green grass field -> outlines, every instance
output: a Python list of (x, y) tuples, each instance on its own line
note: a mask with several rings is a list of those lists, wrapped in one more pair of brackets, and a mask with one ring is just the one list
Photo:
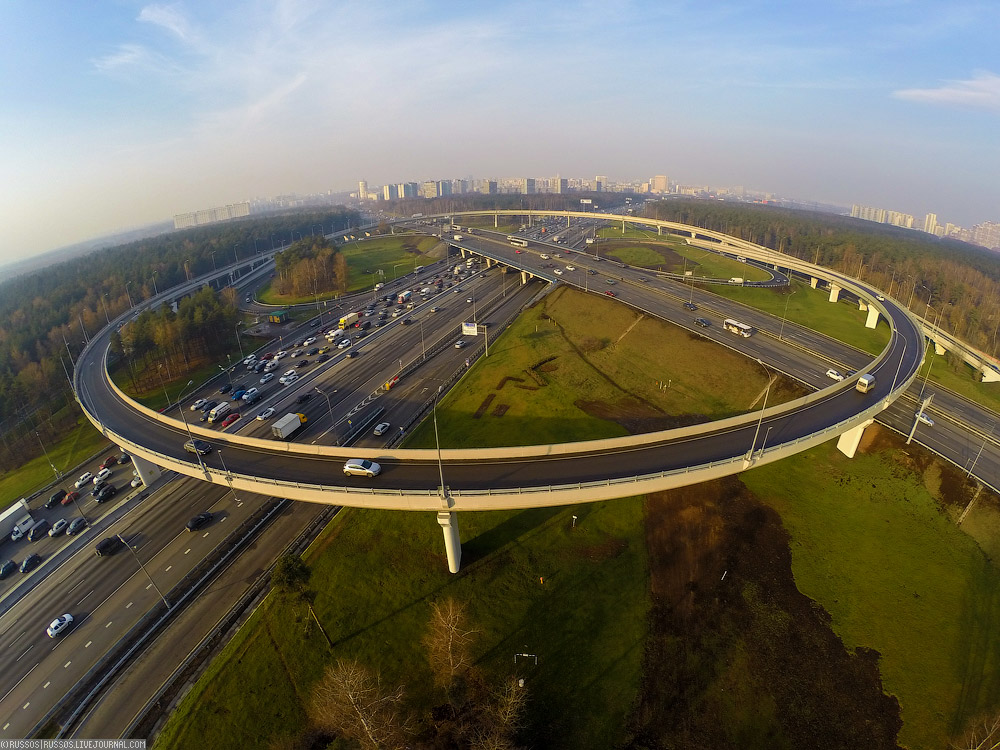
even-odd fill
[(849, 648), (870, 647), (882, 653), (881, 669), (886, 690), (900, 699), (904, 724), (899, 741), (913, 748), (946, 748), (950, 733), (961, 728), (969, 718), (1000, 703), (1000, 654), (994, 632), (1000, 619), (1000, 574), (976, 544), (944, 515), (919, 475), (903, 469), (911, 464), (904, 454), (860, 454), (848, 460), (831, 443), (741, 476), (753, 491), (778, 510), (792, 537), (793, 568), (799, 589), (830, 612), (833, 627)]

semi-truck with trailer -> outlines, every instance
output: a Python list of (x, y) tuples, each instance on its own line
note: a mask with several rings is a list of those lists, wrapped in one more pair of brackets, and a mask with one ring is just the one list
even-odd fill
[(282, 440), (288, 440), (307, 420), (306, 416), (301, 413), (289, 413), (272, 423), (272, 435), (276, 438)]
[(409, 290), (398, 293), (397, 302), (400, 304), (404, 304), (407, 302), (409, 302), (412, 296), (412, 292)]
[(359, 313), (353, 312), (340, 318), (339, 323), (339, 329), (344, 330), (348, 328), (354, 324), (359, 318)]

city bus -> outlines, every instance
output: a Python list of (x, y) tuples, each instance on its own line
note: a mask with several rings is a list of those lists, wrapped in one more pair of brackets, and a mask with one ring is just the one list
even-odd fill
[(508, 237), (509, 242), (513, 246), (525, 248), (528, 246), (527, 240), (519, 238), (513, 237)]
[(744, 337), (750, 337), (756, 331), (753, 327), (732, 319), (725, 319), (723, 323), (725, 330)]

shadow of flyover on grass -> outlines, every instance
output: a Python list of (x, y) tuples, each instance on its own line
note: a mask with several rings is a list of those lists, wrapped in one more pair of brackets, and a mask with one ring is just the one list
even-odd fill
[(984, 707), (995, 706), (1000, 700), (1000, 674), (995, 670), (1000, 658), (1000, 650), (996, 641), (995, 633), (997, 624), (1000, 619), (1000, 588), (991, 562), (983, 555), (978, 570), (973, 570), (963, 597), (959, 636), (955, 651), (956, 668), (961, 676), (962, 682), (961, 690), (952, 712), (949, 729), (954, 734), (961, 732), (971, 719), (983, 711)]
[[(467, 566), (485, 559), (512, 541), (517, 539), (526, 533), (546, 524), (552, 518), (566, 510), (562, 507), (547, 507), (523, 510), (497, 525), (469, 540), (462, 540), (462, 565)], [(459, 514), (459, 529), (461, 530), (462, 514)]]

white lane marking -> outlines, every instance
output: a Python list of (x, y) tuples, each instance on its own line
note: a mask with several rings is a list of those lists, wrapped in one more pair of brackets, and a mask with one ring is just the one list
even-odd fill
[[(133, 602), (130, 601), (130, 602), (126, 604), (125, 608), (127, 609), (133, 606)], [(110, 626), (110, 621), (109, 624)]]
[(6, 730), (10, 725), (10, 723), (8, 722), (1, 728), (4, 730)]
[(209, 534), (209, 532), (207, 532), (203, 534), (203, 538), (207, 538)]
[(144, 589), (148, 591), (151, 588), (152, 584), (147, 584)]
[(22, 658), (33, 648), (33, 644), (27, 648), (15, 661), (19, 661)]
[(18, 686), (38, 665), (37, 663), (33, 667), (26, 672), (24, 676), (1, 697), (0, 698), (0, 703), (2, 703), (10, 693), (14, 691)]
[(12, 647), (14, 643), (15, 643), (22, 637), (24, 636), (26, 631), (22, 631), (19, 635), (12, 640), (11, 645)]
[(48, 681), (44, 683), (42, 687), (45, 689), (51, 684), (50, 681)]
[(72, 663), (72, 661), (69, 661), (64, 664), (64, 668), (68, 668)]
[(92, 594), (94, 593), (94, 590), (92, 590), (87, 594), (82, 598), (82, 599), (77, 602), (77, 606), (78, 606), (87, 598)]
[(23, 710), (27, 709), (30, 705), (30, 702), (28, 702), (23, 705), (22, 710)]
[(192, 551), (191, 548), (189, 548), (183, 553), (186, 555), (190, 553)]
[(67, 592), (68, 593), (72, 591), (81, 585), (86, 581), (82, 579), (77, 583), (72, 586)]
[[(228, 517), (224, 517), (220, 519), (220, 523), (226, 521)], [(238, 504), (238, 507), (242, 507), (243, 502), (242, 504), (242, 502)]]
[(87, 648), (89, 648), (90, 645), (92, 645), (92, 641), (88, 641), (85, 645), (84, 647)]
[(106, 629), (110, 627), (113, 623), (113, 621), (108, 621), (108, 622), (105, 627)]
[(164, 573), (165, 572), (168, 572), (173, 567), (172, 565), (168, 565), (165, 569)]

